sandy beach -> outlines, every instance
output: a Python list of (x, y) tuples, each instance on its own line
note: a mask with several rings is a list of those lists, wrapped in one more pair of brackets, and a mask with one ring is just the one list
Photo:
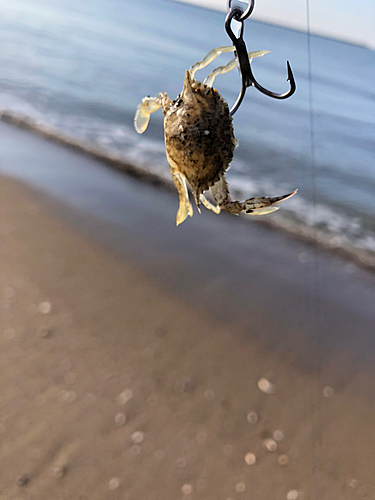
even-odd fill
[(173, 500), (328, 500), (375, 499), (375, 372), (373, 364), (375, 344), (375, 274), (272, 229), (231, 217), (203, 212), (176, 229), (177, 195), (114, 171), (96, 160), (3, 122), (0, 126), (0, 462), (0, 500)]

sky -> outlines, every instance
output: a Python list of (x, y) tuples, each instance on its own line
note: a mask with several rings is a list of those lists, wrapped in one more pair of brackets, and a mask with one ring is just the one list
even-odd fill
[[(365, 45), (375, 50), (375, 0), (309, 0), (310, 8), (311, 32), (318, 34)], [(306, 31), (307, 21), (307, 11), (306, 0), (255, 0), (255, 8), (251, 18)], [(227, 0), (179, 0), (186, 2), (227, 12)]]

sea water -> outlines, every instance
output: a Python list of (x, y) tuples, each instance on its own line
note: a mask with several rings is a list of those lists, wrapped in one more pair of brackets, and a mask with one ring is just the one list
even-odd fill
[[(225, 14), (167, 0), (146, 0), (142, 2), (123, 0), (33, 0), (0, 0), (0, 112), (31, 119), (36, 126), (43, 125), (58, 135), (62, 133), (100, 147), (104, 155), (116, 153), (136, 166), (144, 167), (166, 179), (169, 175), (163, 140), (163, 118), (161, 110), (151, 116), (150, 126), (143, 135), (138, 135), (133, 128), (134, 113), (142, 98), (163, 91), (173, 99), (180, 93), (185, 71), (213, 48), (230, 44), (224, 29)], [(235, 135), (240, 140), (228, 177), (232, 194), (242, 199), (254, 196), (278, 196), (299, 188), (298, 194), (283, 204), (279, 212), (266, 216), (275, 225), (357, 255), (364, 262), (375, 265), (375, 53), (367, 48), (316, 36), (311, 37), (311, 75), (308, 70), (308, 39), (305, 33), (250, 20), (245, 22), (245, 38), (249, 50), (271, 50), (269, 54), (252, 62), (253, 72), (261, 85), (278, 93), (287, 91), (286, 60), (290, 61), (297, 83), (297, 91), (289, 100), (274, 100), (250, 88), (242, 105), (234, 117)], [(216, 78), (215, 86), (231, 106), (239, 93), (240, 83), (238, 71)], [(207, 68), (197, 73), (195, 78), (202, 79), (215, 67), (227, 63), (231, 56), (227, 54), (217, 59)]]

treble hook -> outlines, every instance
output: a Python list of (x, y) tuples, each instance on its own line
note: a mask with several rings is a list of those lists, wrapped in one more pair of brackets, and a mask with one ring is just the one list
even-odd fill
[[(244, 21), (250, 16), (253, 11), (255, 3), (255, 0), (250, 0), (247, 9), (244, 11), (238, 6), (231, 8), (232, 0), (229, 0), (229, 8), (230, 10), (225, 19), (225, 28), (228, 35), (232, 41), (235, 48), (239, 64), (239, 69), (242, 81), (242, 86), (241, 91), (237, 99), (230, 112), (231, 116), (235, 113), (239, 107), (245, 95), (246, 90), (248, 87), (253, 86), (264, 94), (276, 99), (285, 99), (293, 95), (296, 89), (296, 85), (292, 70), (288, 60), (287, 63), (287, 79), (290, 83), (290, 89), (286, 92), (282, 94), (275, 93), (266, 89), (256, 81), (252, 71), (245, 42), (243, 38), (244, 28)], [(234, 33), (231, 27), (231, 23), (233, 19), (241, 23), (240, 32), (238, 38)]]

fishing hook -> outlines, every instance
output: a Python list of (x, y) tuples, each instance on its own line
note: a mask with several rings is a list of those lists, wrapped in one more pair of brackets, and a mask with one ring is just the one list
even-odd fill
[[(244, 28), (244, 20), (250, 16), (254, 8), (255, 0), (250, 0), (247, 8), (244, 12), (240, 7), (236, 6), (232, 8), (232, 0), (229, 0), (229, 11), (225, 20), (225, 28), (227, 33), (234, 45), (239, 64), (239, 70), (242, 82), (242, 87), (238, 97), (230, 112), (231, 116), (235, 113), (242, 102), (248, 87), (253, 86), (262, 93), (276, 99), (285, 99), (293, 95), (296, 89), (296, 85), (292, 70), (288, 60), (287, 62), (287, 79), (290, 83), (290, 89), (286, 92), (282, 94), (275, 93), (266, 89), (257, 82), (253, 74), (250, 63), (245, 42), (243, 38)], [(231, 25), (233, 19), (241, 23), (240, 32), (238, 38), (233, 32)]]

